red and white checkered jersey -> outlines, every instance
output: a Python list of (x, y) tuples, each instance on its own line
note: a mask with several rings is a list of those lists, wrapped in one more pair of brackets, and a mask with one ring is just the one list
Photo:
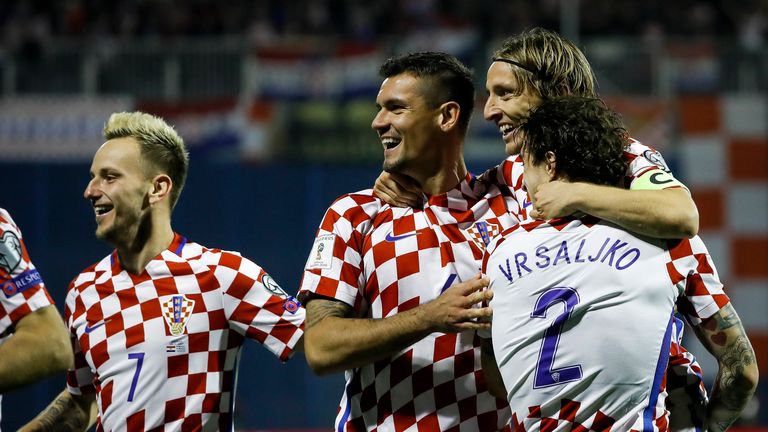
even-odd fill
[(12, 334), (14, 324), (33, 311), (53, 304), (51, 297), (45, 288), (43, 280), (31, 261), (23, 241), (21, 231), (8, 212), (0, 207), (0, 286), (2, 290), (0, 297), (0, 345)]
[(67, 373), (68, 390), (75, 394), (95, 391), (99, 412), (97, 431), (193, 430), (198, 431), (232, 430), (235, 377), (240, 350), (245, 338), (255, 339), (283, 361), (289, 358), (295, 345), (303, 335), (304, 310), (293, 298), (288, 296), (264, 270), (238, 253), (206, 248), (177, 234), (170, 246), (151, 261), (140, 275), (134, 275), (121, 268), (116, 251), (84, 271), (71, 283), (67, 296), (65, 318), (71, 334), (75, 356), (75, 368)]
[[(481, 180), (501, 185), (506, 185), (516, 197), (520, 211), (521, 220), (528, 220), (528, 213), (531, 203), (527, 192), (523, 186), (523, 176), (524, 168), (522, 159), (520, 155), (513, 155), (504, 160), (501, 164), (491, 168), (479, 176)], [(647, 172), (653, 170), (661, 170), (670, 172), (661, 154), (653, 148), (643, 144), (636, 140), (632, 139), (624, 151), (624, 155), (628, 162), (628, 167), (624, 183), (629, 188), (636, 179)]]
[(694, 326), (713, 315), (729, 302), (707, 250), (699, 238), (674, 242), (637, 236), (611, 224), (588, 217), (581, 219), (568, 218), (527, 223), (506, 231), (488, 246), (482, 269), (490, 278), (494, 297), (490, 304), (494, 311), (492, 330), (494, 350), (513, 414), (513, 429), (521, 431), (571, 431), (575, 427), (587, 431), (669, 431), (665, 381), (676, 305)]
[[(485, 246), (493, 236), (517, 223), (514, 213), (515, 200), (510, 194), (503, 195), (498, 187), (481, 184), (470, 174), (459, 185), (446, 193), (430, 197), (422, 208), (394, 208), (385, 204), (369, 190), (343, 195), (329, 208), (321, 224), (307, 262), (299, 297), (304, 303), (315, 297), (336, 299), (353, 307), (356, 318), (386, 318), (433, 300), (453, 284), (472, 279), (480, 272), (480, 262)], [(479, 340), (472, 331), (457, 334), (433, 333), (394, 356), (346, 372), (346, 386), (335, 423), (337, 431), (492, 431), (505, 429), (510, 419), (505, 401), (496, 399), (488, 393), (481, 370)]]

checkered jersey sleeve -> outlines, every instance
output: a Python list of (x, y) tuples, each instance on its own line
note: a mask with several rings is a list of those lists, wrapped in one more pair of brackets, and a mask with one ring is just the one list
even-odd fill
[(363, 244), (365, 236), (372, 225), (372, 217), (378, 213), (382, 202), (373, 196), (371, 190), (358, 193), (345, 195), (335, 201), (327, 211), (318, 230), (306, 264), (298, 298), (304, 303), (316, 296), (337, 299), (353, 307), (359, 305), (362, 300), (362, 289), (366, 283), (363, 272)]
[(84, 353), (76, 334), (76, 330), (75, 321), (86, 313), (86, 309), (79, 294), (81, 287), (85, 284), (92, 284), (95, 275), (93, 267), (81, 273), (75, 280), (70, 283), (67, 293), (65, 304), (64, 319), (68, 329), (72, 348), (74, 356), (74, 367), (66, 372), (66, 382), (68, 391), (73, 394), (80, 395), (95, 392), (94, 381), (95, 375), (87, 361)]
[(0, 286), (2, 290), (0, 297), (0, 338), (11, 327), (25, 316), (36, 310), (54, 304), (44, 285), (43, 279), (31, 261), (23, 240), (21, 231), (6, 210), (0, 208)]
[(730, 302), (724, 291), (713, 262), (702, 240), (697, 236), (691, 239), (668, 241), (668, 261), (666, 267), (672, 282), (677, 288), (680, 294), (677, 304), (679, 312), (686, 316), (692, 325), (698, 325), (705, 319), (709, 318)]
[[(257, 341), (283, 361), (288, 360), (292, 354), (295, 346), (303, 335), (303, 328), (305, 317), (305, 311), (294, 298), (290, 296), (259, 266), (235, 252), (211, 251), (205, 259), (214, 270), (215, 275), (222, 289), (223, 305), (230, 327), (249, 338)], [(211, 265), (212, 261), (216, 261), (215, 265)]]

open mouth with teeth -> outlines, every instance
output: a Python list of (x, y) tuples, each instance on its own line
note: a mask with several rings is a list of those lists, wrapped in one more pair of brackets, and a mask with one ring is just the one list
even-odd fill
[(110, 212), (113, 208), (113, 206), (109, 205), (99, 205), (93, 207), (96, 215), (97, 219), (100, 217), (105, 215)]
[(396, 147), (400, 144), (401, 140), (397, 138), (387, 137), (382, 139), (381, 141), (384, 146), (385, 150), (390, 150)]
[(499, 125), (500, 134), (501, 133), (503, 138), (506, 139), (510, 136), (513, 131), (517, 128), (517, 126), (509, 124)]

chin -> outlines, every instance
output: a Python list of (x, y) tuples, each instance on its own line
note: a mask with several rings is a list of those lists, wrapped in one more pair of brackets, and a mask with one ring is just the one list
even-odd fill
[(508, 156), (514, 156), (519, 154), (521, 149), (521, 146), (514, 142), (510, 142), (512, 143), (505, 143), (505, 151)]
[(382, 167), (385, 172), (392, 173), (403, 173), (403, 162), (400, 160), (389, 161), (385, 160)]

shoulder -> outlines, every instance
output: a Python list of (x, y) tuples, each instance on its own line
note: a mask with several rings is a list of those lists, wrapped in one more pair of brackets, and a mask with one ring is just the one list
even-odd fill
[(16, 237), (20, 238), (21, 236), (20, 230), (13, 220), (10, 214), (4, 209), (0, 208), (0, 234), (7, 232), (11, 232)]
[(630, 142), (625, 149), (624, 156), (630, 164), (641, 162), (645, 166), (658, 168), (668, 172), (670, 170), (662, 155), (658, 150), (639, 141), (634, 139), (630, 139)]
[(520, 180), (523, 168), (521, 156), (517, 155), (508, 156), (508, 157), (495, 166), (488, 169), (477, 177), (478, 181), (482, 183), (513, 186)]
[(367, 189), (361, 191), (345, 194), (336, 199), (327, 210), (324, 219), (323, 225), (332, 225), (341, 220), (348, 222), (353, 226), (357, 226), (367, 221), (371, 220), (385, 207), (390, 207), (376, 196), (372, 189)]

